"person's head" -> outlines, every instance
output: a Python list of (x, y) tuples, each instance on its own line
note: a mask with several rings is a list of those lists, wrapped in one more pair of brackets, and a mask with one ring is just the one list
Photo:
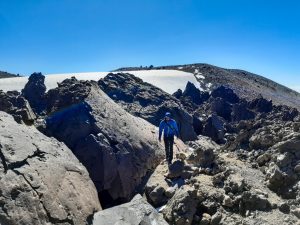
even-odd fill
[(167, 120), (167, 121), (171, 119), (171, 113), (170, 112), (166, 112), (165, 115), (165, 120)]

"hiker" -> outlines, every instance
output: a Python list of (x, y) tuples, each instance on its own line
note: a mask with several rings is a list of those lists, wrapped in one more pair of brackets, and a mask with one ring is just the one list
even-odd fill
[(176, 121), (173, 119), (171, 119), (171, 113), (167, 112), (165, 115), (164, 119), (160, 122), (159, 129), (159, 141), (161, 142), (162, 131), (164, 134), (164, 139), (166, 156), (166, 160), (170, 165), (172, 162), (173, 156), (173, 152), (174, 136), (176, 136), (178, 138), (179, 135), (178, 128)]

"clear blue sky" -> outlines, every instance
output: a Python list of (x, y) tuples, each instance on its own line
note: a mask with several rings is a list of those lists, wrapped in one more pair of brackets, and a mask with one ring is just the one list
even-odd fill
[(292, 87), (300, 86), (300, 3), (296, 0), (192, 0), (0, 0), (0, 70), (23, 74), (27, 75), (35, 71), (46, 73), (105, 71), (125, 66), (183, 64), (188, 63), (203, 62), (225, 67), (243, 69), (260, 74)]

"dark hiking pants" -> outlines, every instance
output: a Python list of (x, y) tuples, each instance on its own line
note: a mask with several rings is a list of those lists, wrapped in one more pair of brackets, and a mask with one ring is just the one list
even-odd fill
[(166, 156), (166, 160), (170, 163), (172, 162), (173, 156), (173, 148), (174, 140), (174, 136), (169, 136), (171, 137), (164, 137), (165, 149)]

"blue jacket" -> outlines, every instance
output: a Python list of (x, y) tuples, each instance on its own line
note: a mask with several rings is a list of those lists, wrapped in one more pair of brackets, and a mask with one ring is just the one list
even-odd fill
[(161, 139), (162, 133), (163, 131), (164, 133), (164, 137), (171, 137), (175, 135), (177, 138), (179, 135), (179, 133), (177, 124), (175, 120), (171, 119), (167, 122), (166, 120), (162, 120), (160, 123), (159, 128), (159, 139)]

